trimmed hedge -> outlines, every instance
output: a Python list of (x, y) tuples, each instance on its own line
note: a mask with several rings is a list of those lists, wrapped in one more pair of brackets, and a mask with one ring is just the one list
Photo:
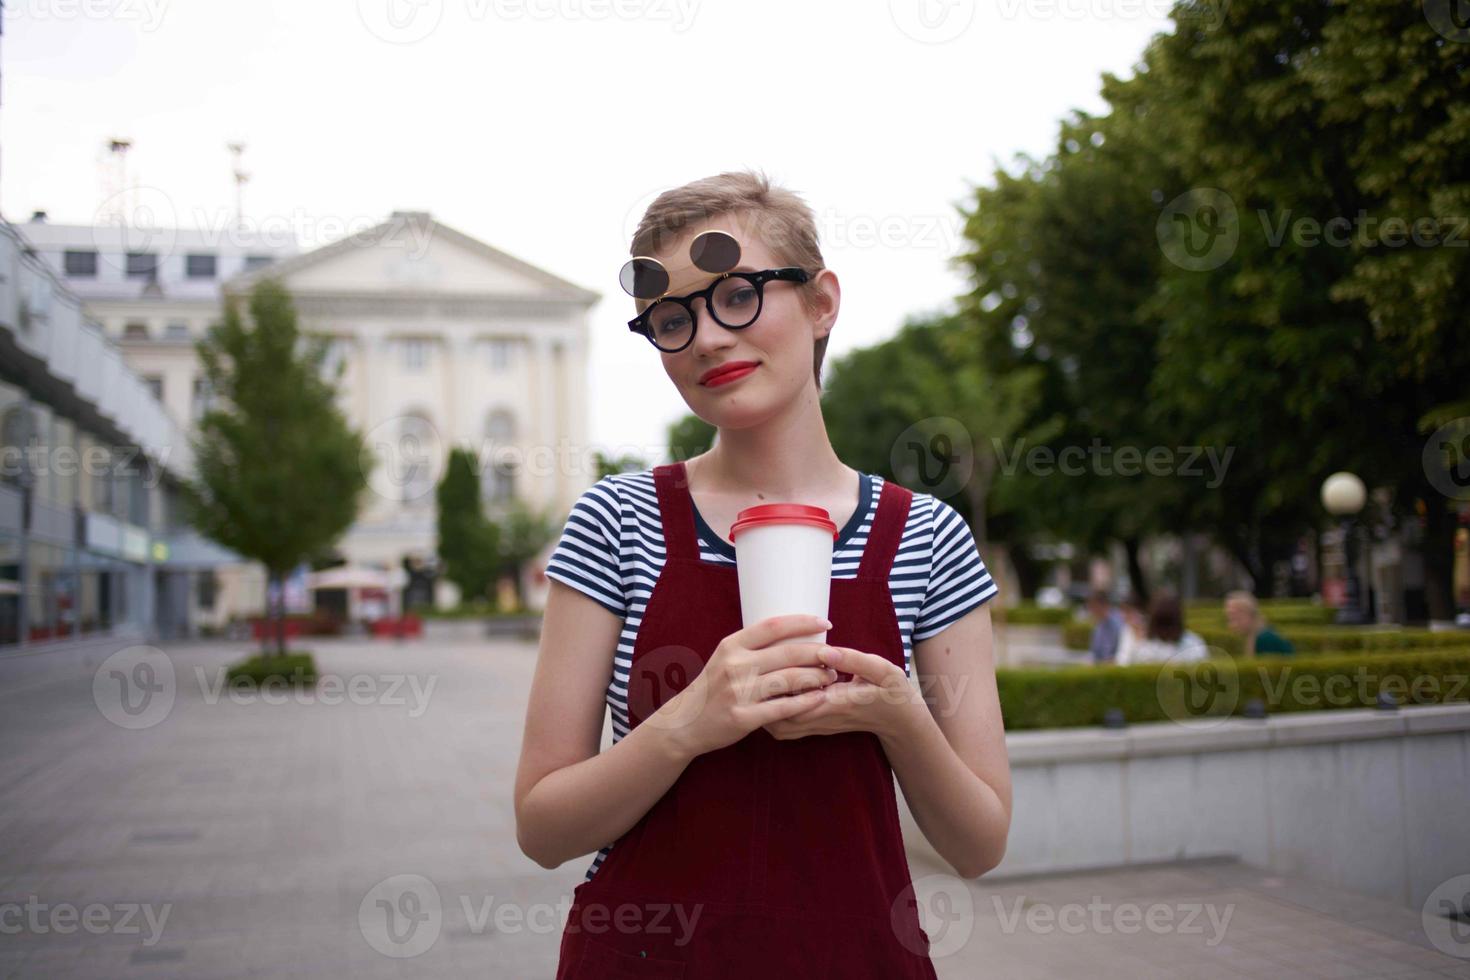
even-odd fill
[(269, 681), (280, 681), (302, 687), (314, 686), (318, 676), (312, 655), (306, 651), (288, 649), (284, 655), (256, 655), (244, 661), (231, 665), (227, 669), (227, 684), (253, 685), (257, 686)]
[(1071, 622), (1074, 617), (1073, 611), (1067, 607), (1052, 608), (1039, 606), (1031, 602), (1024, 602), (1012, 607), (1006, 607), (1003, 611), (1004, 621), (1009, 624), (1020, 625), (1033, 625), (1060, 626)]
[[(1310, 626), (1332, 625), (1338, 610), (1334, 607), (1320, 604), (1308, 599), (1289, 599), (1285, 600), (1262, 600), (1257, 603), (1266, 621), (1278, 627), (1299, 625)], [(1223, 599), (1194, 600), (1185, 605), (1185, 622), (1206, 625), (1213, 621), (1223, 626), (1225, 621)]]
[[(1445, 631), (1435, 632), (1421, 628), (1388, 629), (1348, 626), (1294, 626), (1277, 629), (1282, 636), (1293, 644), (1296, 654), (1351, 652), (1430, 650), (1460, 647), (1470, 644), (1470, 637), (1463, 631)], [(1188, 622), (1188, 628), (1199, 635), (1207, 646), (1237, 656), (1243, 651), (1243, 638), (1231, 632), (1222, 625)], [(1093, 623), (1087, 622), (1070, 623), (1063, 627), (1063, 643), (1068, 650), (1085, 650), (1089, 648)]]
[(1051, 669), (1001, 668), (996, 671), (1004, 723), (1008, 731), (1101, 725), (1108, 709), (1121, 709), (1128, 723), (1217, 717), (1243, 713), (1249, 700), (1260, 699), (1268, 713), (1373, 707), (1381, 690), (1393, 694), (1397, 702), (1415, 705), (1470, 700), (1470, 647), (1449, 650), (1260, 659), (1240, 661), (1220, 657), (1193, 664), (1151, 664)]

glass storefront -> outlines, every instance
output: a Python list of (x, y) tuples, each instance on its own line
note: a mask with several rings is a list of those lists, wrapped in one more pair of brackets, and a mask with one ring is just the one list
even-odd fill
[(16, 536), (0, 530), (0, 646), (18, 643), (21, 596), (20, 565), (20, 539)]

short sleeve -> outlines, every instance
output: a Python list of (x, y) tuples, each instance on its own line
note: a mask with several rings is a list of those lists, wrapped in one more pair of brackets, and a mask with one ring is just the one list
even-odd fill
[(930, 520), (933, 532), (929, 581), (912, 636), (915, 641), (929, 638), (995, 596), (999, 590), (979, 554), (973, 535), (963, 517), (952, 507), (936, 497), (923, 497), (931, 506)]
[(621, 498), (610, 475), (584, 491), (573, 505), (560, 538), (547, 563), (546, 576), (585, 594), (619, 617), (626, 617), (627, 605), (620, 574)]

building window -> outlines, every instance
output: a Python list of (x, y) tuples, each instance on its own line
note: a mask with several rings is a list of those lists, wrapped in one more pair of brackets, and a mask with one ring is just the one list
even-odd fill
[(506, 338), (493, 338), (486, 341), (486, 345), (489, 367), (495, 371), (507, 371), (512, 365), (514, 356), (515, 342)]
[(212, 279), (216, 277), (217, 257), (212, 254), (188, 254), (186, 258), (186, 277), (193, 279)]
[(158, 271), (158, 257), (152, 253), (145, 253), (129, 252), (126, 256), (126, 276), (131, 279), (156, 279)]
[(171, 321), (166, 325), (165, 332), (165, 338), (170, 340), (181, 341), (186, 341), (191, 339), (191, 333), (188, 322), (183, 321)]
[(145, 340), (149, 339), (149, 331), (146, 323), (139, 321), (130, 321), (124, 325), (123, 336), (125, 340)]
[(515, 476), (516, 470), (514, 464), (509, 462), (496, 462), (491, 466), (487, 476), (484, 491), (485, 500), (493, 504), (501, 504), (509, 502), (515, 498)]
[(381, 463), (389, 468), (389, 477), (402, 491), (403, 504), (424, 506), (433, 504), (436, 481), (436, 467), (442, 465), (442, 459), (437, 459), (434, 451), (439, 442), (437, 431), (425, 414), (410, 411), (399, 419), (397, 440), (381, 458)]
[(402, 358), (404, 370), (415, 371), (422, 370), (428, 362), (429, 350), (429, 341), (422, 339), (406, 339), (401, 342)]
[(31, 486), (35, 481), (35, 475), (32, 471), (33, 461), (27, 457), (27, 447), (37, 443), (38, 437), (36, 416), (25, 404), (11, 404), (0, 417), (0, 444), (4, 450), (3, 458), (0, 458), (0, 479), (16, 486)]
[(212, 394), (207, 377), (201, 376), (195, 378), (193, 382), (191, 413), (192, 420), (198, 422), (212, 406)]
[(273, 256), (267, 255), (247, 255), (245, 259), (245, 268), (246, 272), (255, 270), (271, 264), (273, 261)]
[(205, 611), (210, 611), (214, 609), (219, 586), (216, 572), (212, 569), (205, 569), (198, 573), (196, 602), (199, 608)]
[(162, 401), (163, 397), (163, 377), (155, 375), (145, 375), (143, 380), (156, 400)]
[(322, 363), (322, 373), (325, 378), (335, 381), (339, 376), (339, 372), (343, 371), (349, 355), (350, 342), (347, 338), (333, 337), (326, 341)]
[(64, 254), (64, 271), (67, 276), (82, 278), (93, 278), (97, 275), (98, 255), (97, 251), (66, 250)]
[(496, 409), (489, 414), (486, 424), (486, 438), (495, 446), (507, 445), (514, 442), (516, 434), (516, 425), (514, 415), (506, 409)]

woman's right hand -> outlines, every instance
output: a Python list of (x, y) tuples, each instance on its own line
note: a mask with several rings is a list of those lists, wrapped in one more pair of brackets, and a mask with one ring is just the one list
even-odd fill
[(835, 671), (821, 664), (816, 654), (827, 644), (808, 641), (779, 642), (786, 639), (830, 630), (830, 622), (818, 616), (795, 614), (766, 618), (725, 637), (692, 682), (644, 720), (666, 730), (689, 758), (730, 745), (755, 729), (811, 708), (821, 701), (823, 689), (838, 677)]

